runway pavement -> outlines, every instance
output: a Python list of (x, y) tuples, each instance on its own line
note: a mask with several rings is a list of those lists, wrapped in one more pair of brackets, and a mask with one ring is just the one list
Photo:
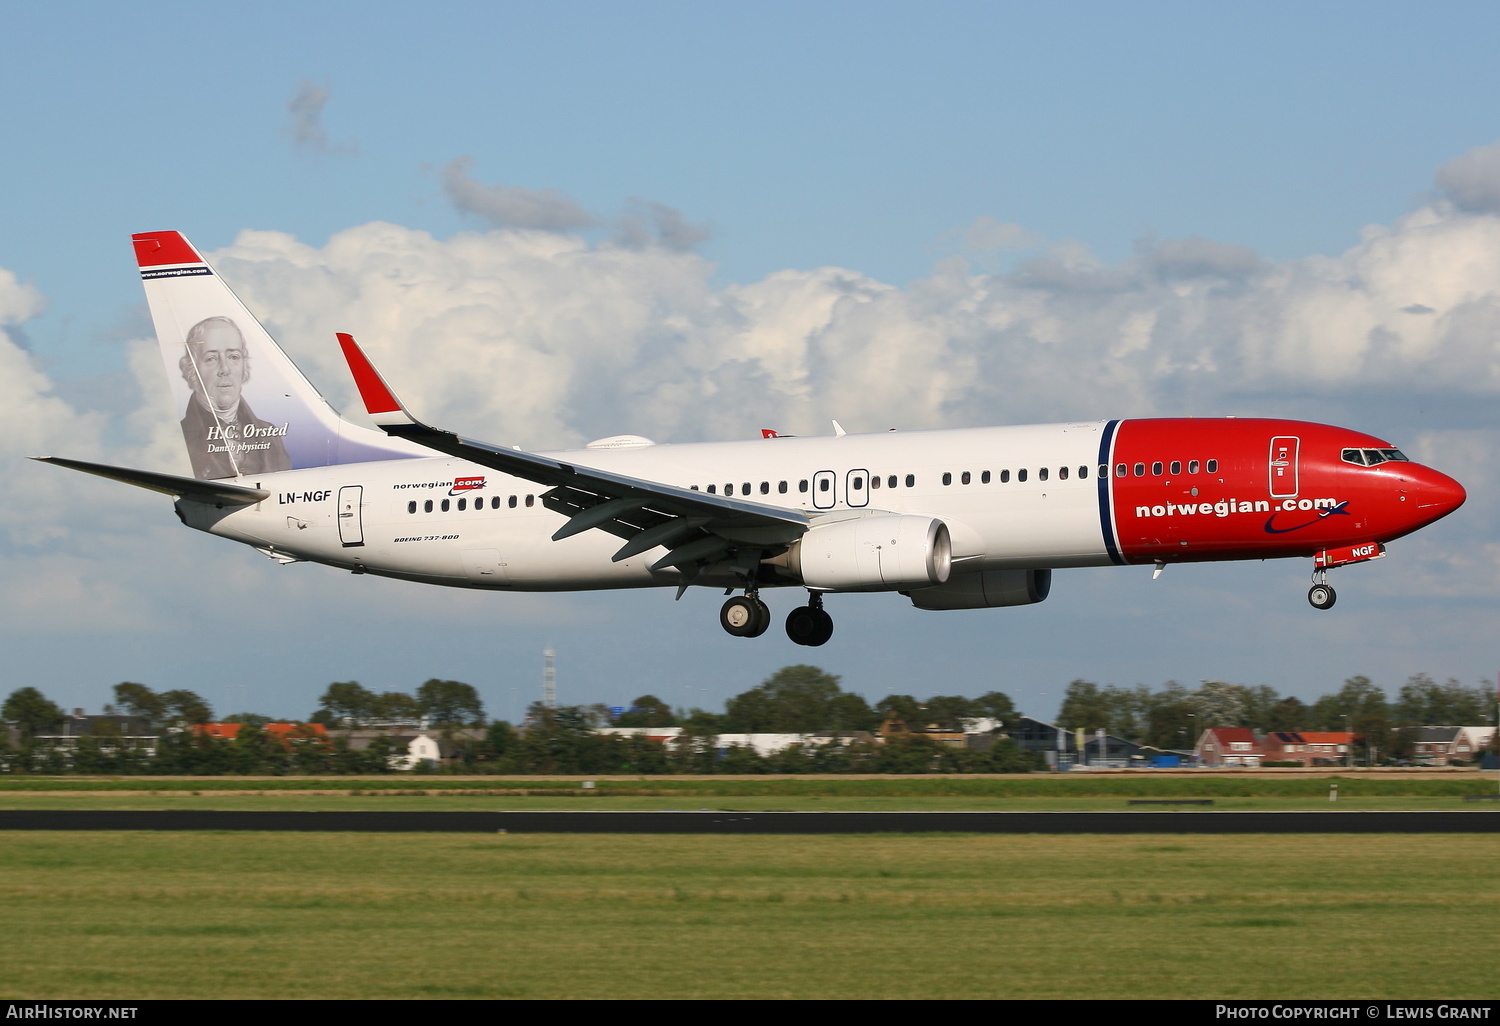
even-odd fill
[(737, 812), (701, 810), (662, 811), (448, 812), (394, 811), (245, 811), (205, 810), (121, 811), (97, 810), (0, 810), (0, 830), (307, 831), (358, 832), (797, 834), (960, 832), (1061, 834), (1396, 833), (1500, 833), (1500, 810), (1428, 812), (1224, 812), (1202, 811), (1027, 812)]

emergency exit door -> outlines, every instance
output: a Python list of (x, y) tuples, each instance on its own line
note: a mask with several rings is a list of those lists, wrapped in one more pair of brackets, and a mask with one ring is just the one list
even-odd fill
[(340, 538), (344, 547), (363, 546), (362, 515), (362, 486), (344, 486), (339, 489), (337, 504), (337, 513)]

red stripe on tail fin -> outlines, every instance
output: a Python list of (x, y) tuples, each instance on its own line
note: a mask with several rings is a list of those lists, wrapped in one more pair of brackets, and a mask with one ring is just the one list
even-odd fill
[(164, 231), (131, 235), (139, 267), (180, 264), (203, 263), (202, 259), (187, 240), (180, 233), (173, 231)]

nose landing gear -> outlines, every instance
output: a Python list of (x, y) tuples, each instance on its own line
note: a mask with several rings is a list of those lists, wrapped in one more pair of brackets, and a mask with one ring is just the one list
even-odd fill
[(1308, 601), (1315, 608), (1322, 610), (1327, 610), (1335, 604), (1337, 596), (1335, 591), (1327, 582), (1327, 569), (1319, 568), (1313, 572), (1313, 584), (1308, 593)]

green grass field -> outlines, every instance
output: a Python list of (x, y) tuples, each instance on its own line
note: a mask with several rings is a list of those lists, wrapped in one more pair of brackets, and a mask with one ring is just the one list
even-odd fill
[(1500, 894), (1500, 840), (1485, 836), (1105, 836), (875, 835), (841, 837), (72, 833), (0, 833), (0, 878), (9, 940), (0, 947), (0, 994), (7, 998), (894, 997), (1492, 998), (1498, 990), (1483, 942)]

